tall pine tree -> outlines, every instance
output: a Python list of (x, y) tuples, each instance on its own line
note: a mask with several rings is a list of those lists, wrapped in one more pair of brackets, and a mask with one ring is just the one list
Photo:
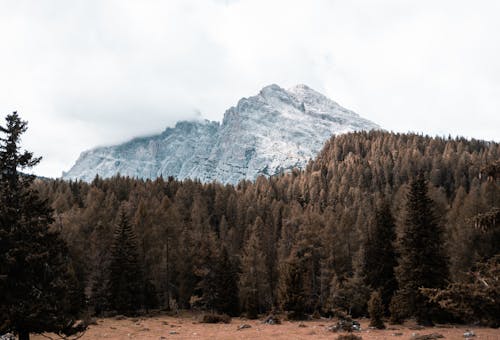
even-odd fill
[(436, 316), (437, 306), (430, 303), (427, 297), (421, 292), (420, 288), (441, 288), (446, 285), (449, 275), (447, 257), (445, 253), (443, 235), (443, 229), (438, 222), (433, 212), (433, 202), (428, 195), (427, 183), (421, 171), (411, 182), (406, 201), (406, 211), (403, 230), (400, 241), (400, 252), (399, 265), (396, 270), (399, 287), (396, 300), (400, 301), (401, 314), (407, 316), (415, 316), (419, 324), (432, 324), (432, 319)]
[(214, 305), (215, 309), (220, 313), (224, 313), (233, 316), (237, 316), (239, 313), (239, 292), (237, 282), (238, 284), (238, 274), (236, 268), (227, 251), (226, 247), (223, 247), (217, 264), (216, 265), (216, 275), (215, 280), (217, 284)]
[(241, 259), (241, 265), (242, 271), (239, 282), (240, 292), (240, 299), (242, 308), (248, 318), (252, 319), (257, 318), (258, 314), (266, 309), (269, 305), (271, 301), (266, 301), (265, 297), (270, 290), (270, 286), (267, 280), (265, 258), (261, 249), (261, 245), (259, 240), (258, 233), (257, 224), (254, 224), (249, 230), (249, 237), (244, 247)]
[(139, 310), (142, 306), (143, 300), (143, 277), (139, 257), (137, 238), (132, 226), (129, 221), (126, 212), (126, 208), (124, 204), (119, 209), (118, 222), (114, 234), (114, 242), (112, 246), (112, 256), (109, 271), (109, 288), (110, 305), (111, 309), (123, 314), (133, 314)]
[(82, 292), (79, 288), (66, 245), (58, 233), (50, 229), (49, 225), (53, 222), (52, 211), (47, 202), (40, 199), (37, 191), (33, 189), (34, 176), (24, 174), (19, 170), (26, 170), (39, 163), (40, 158), (34, 158), (32, 153), (20, 150), (20, 137), (27, 129), (27, 122), (21, 120), (18, 114), (14, 112), (6, 117), (6, 126), (0, 126), (0, 131), (4, 136), (0, 138), (0, 319), (0, 334), (9, 331), (17, 333), (21, 340), (29, 339), (30, 333), (54, 332), (60, 334), (71, 334), (78, 330), (74, 326), (77, 315), (82, 306)]
[(397, 283), (394, 270), (397, 265), (397, 261), (394, 243), (396, 240), (396, 226), (388, 203), (383, 201), (376, 210), (374, 218), (373, 228), (369, 232), (364, 243), (363, 275), (366, 284), (374, 291), (380, 291), (382, 302), (386, 311), (388, 310), (389, 302), (397, 288)]
[(282, 309), (287, 312), (287, 317), (292, 320), (301, 320), (305, 318), (306, 300), (306, 296), (304, 288), (304, 269), (301, 265), (300, 261), (296, 256), (292, 256), (283, 268), (282, 295), (281, 299), (282, 303)]

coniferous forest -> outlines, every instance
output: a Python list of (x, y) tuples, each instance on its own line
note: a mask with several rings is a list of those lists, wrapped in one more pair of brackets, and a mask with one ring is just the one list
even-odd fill
[[(24, 313), (36, 311), (37, 315), (50, 315), (46, 310), (63, 310), (66, 317), (83, 312), (98, 315), (122, 314), (133, 315), (153, 309), (173, 310), (188, 309), (253, 318), (273, 312), (283, 312), (291, 319), (303, 319), (312, 314), (330, 316), (349, 314), (355, 317), (371, 315), (375, 327), (383, 327), (383, 318), (399, 322), (414, 317), (419, 323), (450, 322), (478, 323), (499, 327), (500, 308), (500, 144), (486, 141), (373, 131), (332, 136), (318, 156), (302, 171), (296, 169), (275, 177), (259, 177), (255, 182), (243, 181), (235, 186), (169, 178), (141, 180), (118, 176), (108, 179), (95, 178), (91, 183), (31, 178), (19, 171), (39, 160), (21, 153), (11, 163), (12, 138), (2, 137), (0, 152), (2, 196), (0, 235), (2, 251), (0, 280), (2, 295), (0, 330), (44, 330), (45, 325), (18, 324)], [(57, 277), (60, 287), (53, 291), (71, 295), (71, 306), (56, 306), (61, 296), (47, 296), (29, 311), (9, 311), (19, 298), (33, 294), (31, 282), (47, 275)], [(12, 264), (13, 258), (31, 264), (20, 274)], [(39, 273), (35, 263), (47, 256), (47, 273)], [(21, 233), (34, 239), (23, 244)], [(1, 131), (8, 136), (7, 126)], [(22, 213), (11, 211), (20, 207)], [(27, 283), (19, 286), (13, 281)]]

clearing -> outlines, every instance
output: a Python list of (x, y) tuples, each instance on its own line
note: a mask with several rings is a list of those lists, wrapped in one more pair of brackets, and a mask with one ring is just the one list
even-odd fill
[[(80, 339), (86, 340), (103, 339), (215, 339), (309, 339), (335, 339), (340, 333), (333, 333), (326, 328), (336, 323), (337, 319), (324, 319), (301, 322), (284, 321), (278, 325), (263, 324), (261, 320), (250, 320), (242, 318), (233, 318), (231, 324), (207, 324), (199, 323), (200, 315), (184, 314), (177, 317), (162, 315), (147, 317), (118, 317), (97, 319), (97, 324), (91, 325), (85, 334)], [(500, 329), (485, 328), (460, 325), (439, 325), (435, 327), (421, 329), (410, 322), (403, 325), (395, 325), (385, 324), (389, 328), (385, 330), (376, 330), (368, 328), (369, 319), (359, 319), (363, 331), (353, 333), (365, 339), (411, 339), (414, 334), (423, 335), (434, 333), (442, 334), (447, 339), (464, 339), (464, 333), (469, 330), (473, 331), (475, 335), (472, 339), (500, 340)], [(46, 339), (46, 337), (36, 335), (31, 338), (38, 340)], [(252, 327), (238, 330), (239, 326), (245, 324)]]

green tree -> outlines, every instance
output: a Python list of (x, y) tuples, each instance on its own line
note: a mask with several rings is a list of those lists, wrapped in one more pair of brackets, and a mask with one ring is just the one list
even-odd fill
[(339, 309), (354, 317), (358, 317), (363, 315), (366, 313), (367, 305), (370, 295), (369, 288), (364, 283), (364, 279), (357, 270), (351, 277), (341, 280), (336, 275), (332, 278), (329, 304), (332, 310)]
[(373, 291), (368, 302), (368, 310), (370, 317), (370, 326), (379, 329), (384, 329), (385, 327), (384, 323), (382, 319), (384, 314), (384, 304), (383, 306), (381, 295), (379, 291)]
[(6, 117), (6, 126), (0, 126), (0, 132), (5, 136), (0, 138), (0, 312), (0, 333), (11, 331), (17, 333), (21, 340), (29, 339), (30, 333), (52, 332), (68, 335), (76, 332), (75, 321), (82, 306), (82, 293), (76, 279), (67, 247), (57, 231), (50, 230), (49, 225), (53, 222), (52, 211), (47, 202), (40, 199), (38, 192), (33, 187), (34, 176), (25, 174), (19, 171), (28, 169), (39, 163), (40, 158), (34, 158), (32, 153), (20, 150), (20, 137), (27, 129), (27, 122), (21, 120), (18, 114), (14, 112)]
[(217, 293), (219, 289), (218, 284), (217, 262), (219, 257), (219, 253), (216, 244), (216, 237), (214, 232), (210, 230), (206, 230), (204, 234), (199, 236), (199, 246), (197, 260), (194, 269), (194, 273), (198, 281), (195, 288), (192, 303), (192, 307), (199, 307), (206, 310), (214, 311), (218, 300)]
[(266, 264), (264, 256), (260, 246), (256, 224), (249, 229), (249, 237), (244, 247), (241, 259), (241, 268), (242, 272), (240, 276), (239, 285), (240, 297), (241, 305), (248, 318), (257, 318), (258, 314), (264, 310), (268, 305), (265, 296), (269, 293), (270, 287), (267, 278)]
[(217, 264), (216, 265), (216, 276), (215, 280), (217, 284), (214, 305), (217, 312), (227, 314), (231, 316), (237, 316), (239, 313), (239, 300), (238, 279), (236, 267), (229, 257), (226, 247), (223, 247)]
[(394, 245), (396, 239), (395, 224), (388, 202), (383, 202), (376, 210), (374, 220), (373, 229), (369, 231), (364, 243), (363, 275), (365, 279), (365, 284), (369, 286), (372, 290), (380, 290), (383, 305), (387, 312), (390, 300), (397, 288), (397, 283), (394, 270), (397, 265), (397, 260)]
[(137, 238), (132, 226), (129, 222), (126, 212), (125, 205), (122, 204), (119, 211), (118, 220), (114, 234), (114, 239), (111, 251), (112, 255), (109, 270), (109, 284), (108, 288), (110, 300), (110, 308), (122, 314), (132, 314), (142, 307), (143, 299), (143, 277), (139, 261), (139, 256)]
[(401, 311), (401, 315), (416, 316), (418, 324), (433, 324), (432, 319), (437, 316), (437, 305), (429, 302), (428, 298), (421, 292), (420, 288), (443, 288), (447, 283), (449, 275), (447, 257), (445, 253), (443, 235), (443, 229), (439, 224), (433, 212), (433, 202), (428, 196), (427, 183), (421, 171), (411, 182), (406, 202), (406, 212), (403, 230), (400, 241), (400, 254), (399, 263), (396, 272), (399, 288), (397, 293), (401, 302), (400, 306), (406, 310)]
[(287, 317), (292, 320), (301, 320), (305, 318), (306, 302), (306, 298), (304, 288), (304, 277), (303, 279), (304, 270), (297, 259), (293, 258), (289, 260), (284, 269), (283, 277), (282, 296), (282, 309), (287, 311)]
[(496, 255), (487, 261), (478, 263), (472, 271), (468, 273), (468, 279), (464, 282), (456, 282), (443, 289), (423, 289), (423, 293), (453, 315), (468, 323), (477, 323), (491, 327), (500, 327), (500, 322), (499, 318), (500, 312), (500, 255)]

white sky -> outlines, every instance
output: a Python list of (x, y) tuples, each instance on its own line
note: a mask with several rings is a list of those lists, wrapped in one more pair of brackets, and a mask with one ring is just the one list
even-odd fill
[(274, 83), (286, 88), (302, 82), (387, 129), (401, 132), (414, 131), (435, 135), (457, 135), (500, 141), (500, 1), (459, 1), (455, 0), (429, 1), (384, 0), (380, 1), (206, 0), (155, 1), (99, 0), (0, 0), (0, 118), (15, 110), (29, 121), (29, 129), (23, 141), (25, 147), (45, 158), (35, 171), (41, 175), (57, 177), (70, 168), (81, 151), (99, 145), (121, 142), (136, 136), (160, 132), (177, 121), (201, 115), (210, 120), (221, 120), (225, 110), (236, 103), (238, 99), (256, 94), (263, 86)]

